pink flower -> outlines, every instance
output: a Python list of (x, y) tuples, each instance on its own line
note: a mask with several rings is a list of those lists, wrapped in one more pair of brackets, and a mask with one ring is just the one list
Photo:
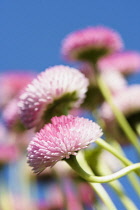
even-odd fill
[(102, 77), (110, 90), (113, 95), (115, 95), (119, 93), (121, 91), (123, 91), (128, 87), (127, 82), (123, 76), (118, 72), (114, 72), (110, 71), (112, 72), (108, 71), (110, 72), (103, 72), (101, 73)]
[(78, 185), (78, 190), (80, 195), (80, 199), (83, 204), (86, 205), (93, 206), (93, 205), (96, 201), (95, 193), (92, 188), (89, 184), (90, 183), (84, 182), (80, 182)]
[(86, 91), (87, 91), (88, 81), (83, 74), (76, 69), (65, 66), (55, 66), (47, 69), (38, 76), (36, 80), (35, 78), (32, 83), (26, 88), (24, 93), (20, 97), (19, 105), (21, 118), (24, 124), (29, 128), (36, 126), (49, 121), (51, 117), (55, 115), (59, 116), (63, 114), (65, 110), (69, 110), (75, 107), (79, 107), (84, 100)]
[(18, 159), (19, 157), (19, 151), (16, 145), (17, 144), (11, 143), (0, 143), (0, 165), (3, 164), (9, 163)]
[(51, 167), (60, 160), (70, 158), (71, 155), (76, 155), (78, 151), (85, 148), (92, 142), (93, 142), (102, 135), (102, 132), (99, 126), (95, 123), (87, 119), (82, 118), (78, 117), (73, 117), (72, 115), (64, 116), (65, 115), (58, 117), (54, 117), (51, 119), (51, 123), (45, 125), (45, 126), (41, 131), (37, 133), (30, 143), (27, 150), (28, 150), (28, 161), (29, 165), (34, 169), (32, 170), (36, 173), (40, 173), (42, 171), (47, 167)]
[(122, 49), (123, 45), (122, 41), (118, 33), (114, 32), (113, 30), (106, 27), (100, 26), (96, 26), (98, 27), (89, 27), (72, 33), (65, 38), (62, 44), (62, 54), (65, 59), (73, 61), (76, 60), (97, 60), (99, 57), (104, 56), (113, 52), (118, 51)]
[(131, 51), (127, 51), (129, 52), (122, 52), (116, 53), (101, 59), (99, 63), (99, 67), (101, 71), (118, 71), (123, 74), (126, 75), (127, 75), (131, 74), (140, 70), (140, 53)]
[(32, 81), (34, 77), (34, 75), (33, 73), (21, 72), (8, 72), (4, 74), (1, 74), (0, 77), (0, 83), (1, 85), (0, 96), (3, 100), (1, 101), (0, 106), (4, 106), (13, 98), (19, 95), (19, 94), (22, 90), (22, 89), (26, 87), (26, 85)]
[(7, 104), (2, 113), (2, 117), (4, 121), (4, 122), (6, 125), (6, 127), (10, 128), (14, 126), (15, 125), (18, 120), (19, 122), (19, 117), (18, 110), (17, 101), (18, 103), (17, 99), (13, 98), (15, 99), (13, 99)]

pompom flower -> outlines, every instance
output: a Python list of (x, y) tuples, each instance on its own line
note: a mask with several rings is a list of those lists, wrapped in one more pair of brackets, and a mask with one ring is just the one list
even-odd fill
[(62, 44), (62, 54), (64, 58), (71, 61), (80, 60), (88, 60), (92, 61), (96, 60), (100, 57), (120, 50), (123, 48), (123, 44), (119, 34), (114, 31), (113, 30), (106, 27), (100, 26), (96, 26), (98, 27), (89, 27), (72, 33), (65, 38)]
[(78, 107), (84, 101), (86, 90), (87, 92), (88, 81), (83, 74), (76, 69), (65, 66), (55, 66), (47, 69), (43, 72), (26, 88), (24, 93), (20, 97), (19, 105), (21, 118), (23, 122), (27, 128), (31, 128), (39, 125), (46, 122), (49, 122), (52, 117), (56, 115), (57, 117), (65, 113), (63, 112), (72, 109), (70, 108)]
[(40, 132), (36, 133), (35, 137), (33, 138), (28, 147), (28, 161), (29, 165), (33, 168), (34, 173), (39, 173), (45, 169), (47, 167), (51, 167), (56, 163), (61, 160), (70, 158), (71, 155), (76, 155), (78, 151), (87, 147), (90, 143), (95, 141), (97, 139), (102, 135), (102, 131), (98, 125), (90, 120), (78, 117), (73, 117), (72, 115), (64, 116), (65, 115), (58, 117), (54, 117), (51, 119), (51, 123), (45, 125), (43, 129), (40, 130)]
[[(140, 122), (140, 85), (133, 85), (122, 91), (114, 97), (113, 98), (114, 103), (120, 110), (125, 116), (131, 126), (134, 130), (136, 133), (136, 127)], [(106, 128), (110, 134), (112, 134), (117, 140), (122, 142), (122, 140), (124, 144), (127, 143), (127, 139), (123, 137), (123, 132), (119, 126), (112, 111), (110, 107), (107, 103), (104, 103), (101, 108), (100, 111), (100, 115), (103, 120), (104, 120), (106, 127)]]
[(121, 52), (113, 54), (101, 59), (99, 63), (99, 67), (101, 71), (118, 71), (123, 74), (126, 75), (133, 74), (131, 73), (138, 72), (140, 69), (140, 53), (131, 51), (126, 51), (128, 52)]

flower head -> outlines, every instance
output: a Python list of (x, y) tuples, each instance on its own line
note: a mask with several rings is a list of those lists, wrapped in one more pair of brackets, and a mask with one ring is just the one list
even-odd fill
[(60, 160), (70, 158), (71, 155), (76, 155), (78, 151), (82, 149), (87, 147), (91, 142), (93, 142), (102, 135), (102, 132), (99, 126), (95, 123), (87, 119), (82, 118), (78, 117), (73, 117), (72, 115), (64, 116), (65, 115), (58, 117), (54, 117), (51, 119), (51, 123), (45, 125), (43, 129), (40, 130), (40, 132), (36, 133), (35, 137), (33, 138), (28, 147), (28, 161), (29, 165), (33, 168), (34, 172), (39, 173), (45, 169), (47, 167), (51, 167)]
[(111, 29), (102, 26), (98, 26), (96, 27), (89, 27), (72, 33), (65, 38), (62, 45), (62, 55), (63, 55), (65, 59), (74, 61), (75, 60), (96, 60), (100, 57), (122, 49), (123, 46), (122, 41), (118, 33), (115, 32)]
[(101, 59), (99, 63), (99, 67), (101, 71), (118, 71), (123, 74), (126, 75), (128, 75), (138, 71), (139, 69), (140, 71), (140, 53), (131, 51), (127, 51), (129, 52), (121, 52), (110, 55)]
[(87, 91), (88, 81), (83, 74), (76, 69), (65, 66), (55, 66), (47, 69), (38, 76), (36, 80), (35, 78), (32, 83), (26, 88), (24, 93), (20, 97), (19, 105), (21, 118), (24, 124), (29, 128), (37, 126), (41, 123), (48, 122), (52, 116), (59, 115), (59, 116), (63, 114), (65, 110), (68, 110), (74, 107), (78, 107), (84, 100), (86, 91)]

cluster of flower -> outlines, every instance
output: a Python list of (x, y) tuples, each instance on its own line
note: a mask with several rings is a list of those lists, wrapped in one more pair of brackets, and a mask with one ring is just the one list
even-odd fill
[[(51, 181), (57, 177), (61, 178), (63, 190), (56, 184), (52, 184), (47, 194), (51, 194), (52, 189), (56, 199), (55, 206), (51, 195), (36, 205), (38, 209), (62, 209), (67, 202), (67, 209), (82, 209), (82, 206), (92, 206), (95, 200), (95, 196), (90, 185), (85, 182), (73, 173), (70, 168), (65, 167), (64, 161), (58, 162), (61, 160), (68, 160), (77, 155), (79, 151), (83, 149), (85, 158), (94, 173), (99, 176), (104, 174), (101, 168), (101, 164), (106, 164), (107, 170), (113, 172), (116, 170), (110, 162), (110, 155), (102, 150), (102, 148), (90, 143), (98, 141), (104, 132), (110, 142), (116, 141), (122, 146), (132, 143), (132, 138), (129, 139), (128, 135), (116, 116), (117, 114), (127, 120), (124, 121), (136, 138), (140, 133), (140, 103), (139, 98), (140, 88), (140, 84), (128, 86), (127, 77), (139, 71), (140, 69), (140, 53), (131, 51), (125, 51), (122, 40), (118, 33), (108, 28), (101, 26), (96, 27), (91, 27), (72, 33), (66, 37), (62, 44), (62, 48), (61, 52), (64, 59), (68, 61), (77, 61), (77, 68), (61, 65), (48, 68), (37, 76), (33, 74), (25, 73), (5, 74), (0, 76), (2, 88), (0, 92), (2, 101), (0, 103), (2, 123), (0, 129), (1, 133), (0, 140), (0, 163), (1, 169), (6, 163), (15, 162), (21, 160), (21, 156), (25, 154), (27, 149), (27, 160), (34, 172), (39, 174), (47, 168), (48, 169), (36, 178), (41, 182), (46, 176), (44, 185), (50, 183), (50, 176)], [(98, 124), (90, 120), (83, 117), (85, 112), (89, 112), (97, 120)], [(115, 161), (117, 166), (120, 167), (121, 163), (111, 157)], [(54, 171), (48, 168), (54, 166)], [(89, 143), (91, 146), (88, 150)], [(72, 189), (77, 186), (76, 190)]]

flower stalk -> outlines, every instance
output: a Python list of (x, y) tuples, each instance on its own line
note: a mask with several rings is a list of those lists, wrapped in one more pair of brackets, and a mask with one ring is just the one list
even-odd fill
[(84, 171), (81, 167), (77, 161), (76, 157), (72, 155), (71, 158), (67, 159), (64, 160), (70, 165), (72, 169), (76, 171), (79, 175), (87, 181), (89, 182), (98, 183), (105, 183), (113, 181), (122, 177), (135, 170), (140, 169), (140, 163), (137, 163), (126, 167), (115, 173), (109, 175), (103, 176), (93, 176)]
[[(118, 196), (120, 199), (120, 200), (126, 209), (131, 210), (131, 209), (135, 210), (139, 210), (138, 209), (131, 199), (127, 196), (125, 190), (122, 185), (118, 180), (114, 180), (116, 181), (110, 182), (108, 184), (114, 191)], [(102, 175), (106, 175), (107, 173), (111, 173), (111, 171), (107, 165), (99, 164), (98, 169), (99, 174)]]
[(130, 126), (122, 112), (121, 112), (113, 102), (112, 100), (112, 96), (110, 92), (108, 87), (107, 86), (104, 82), (100, 74), (98, 69), (97, 64), (93, 63), (93, 66), (96, 73), (96, 80), (99, 88), (102, 94), (107, 102), (110, 106), (114, 114), (117, 121), (127, 137), (128, 137), (129, 140), (135, 148), (138, 153), (140, 154), (140, 142), (139, 142), (137, 137), (135, 133)]

